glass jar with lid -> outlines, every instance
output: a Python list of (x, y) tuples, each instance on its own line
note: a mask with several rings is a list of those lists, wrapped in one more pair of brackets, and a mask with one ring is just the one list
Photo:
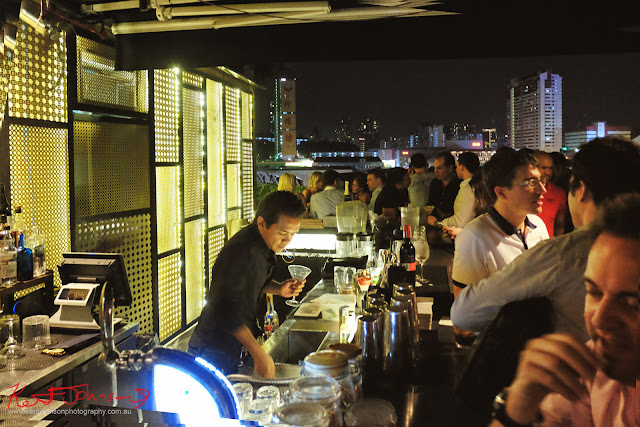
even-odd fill
[(304, 358), (302, 375), (307, 376), (327, 376), (335, 379), (340, 384), (344, 406), (347, 407), (355, 401), (355, 392), (351, 369), (349, 365), (349, 360), (347, 355), (341, 351), (333, 350), (322, 350), (310, 354)]
[(346, 411), (344, 421), (346, 426), (390, 427), (396, 426), (397, 421), (397, 416), (394, 407), (386, 400), (374, 398), (366, 398), (354, 404)]
[(340, 384), (333, 378), (325, 376), (306, 376), (296, 379), (291, 385), (291, 392), (290, 394), (292, 402), (310, 402), (320, 404), (327, 412), (330, 427), (339, 427), (343, 425), (341, 403), (342, 392)]
[(310, 402), (293, 402), (279, 407), (274, 415), (273, 420), (280, 425), (285, 424), (294, 427), (329, 427), (329, 421), (328, 414), (325, 408), (318, 403)]

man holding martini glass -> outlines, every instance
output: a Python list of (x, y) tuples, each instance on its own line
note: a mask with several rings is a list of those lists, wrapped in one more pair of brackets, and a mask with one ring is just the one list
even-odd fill
[(254, 221), (231, 238), (221, 251), (212, 269), (211, 284), (201, 316), (189, 343), (189, 351), (207, 360), (227, 375), (237, 371), (242, 345), (253, 357), (255, 371), (264, 378), (275, 377), (275, 365), (272, 358), (262, 348), (255, 337), (259, 335), (256, 310), (261, 294), (268, 293), (288, 298), (299, 295), (306, 281), (290, 278), (279, 284), (272, 279), (275, 268), (275, 252), (282, 252), (299, 230), (301, 217), (307, 209), (295, 194), (285, 191), (276, 191), (266, 196), (259, 204)]

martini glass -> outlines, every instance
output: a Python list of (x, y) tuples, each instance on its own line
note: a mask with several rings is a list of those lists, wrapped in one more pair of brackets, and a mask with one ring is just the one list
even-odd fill
[[(312, 270), (306, 266), (298, 265), (289, 265), (288, 268), (292, 278), (296, 279), (300, 281), (304, 280), (311, 272)], [(286, 304), (292, 307), (296, 307), (300, 305), (300, 301), (296, 300), (295, 294), (290, 300), (285, 301)]]

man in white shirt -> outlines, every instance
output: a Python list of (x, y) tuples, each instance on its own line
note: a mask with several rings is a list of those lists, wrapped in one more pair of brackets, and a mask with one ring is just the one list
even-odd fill
[(507, 265), (520, 254), (543, 240), (548, 239), (548, 233), (544, 223), (537, 215), (541, 211), (543, 195), (546, 191), (534, 157), (522, 151), (509, 150), (496, 153), (483, 167), (483, 183), (493, 206), (489, 208), (489, 212), (478, 217), (465, 226), (456, 239), (452, 276), (454, 287), (454, 297), (463, 288), (490, 276)]
[(408, 189), (410, 205), (414, 207), (426, 207), (429, 196), (429, 190), (431, 182), (435, 177), (434, 172), (427, 172), (428, 163), (423, 153), (417, 153), (412, 155), (409, 170), (409, 174), (411, 181)]
[(368, 171), (367, 180), (367, 185), (372, 194), (372, 196), (369, 205), (369, 210), (373, 211), (378, 196), (382, 190), (386, 181), (386, 177), (384, 172), (381, 168), (377, 168)]
[[(473, 190), (470, 185), (471, 177), (480, 169), (480, 164), (478, 156), (471, 152), (464, 152), (459, 155), (456, 164), (456, 174), (461, 181), (459, 190), (454, 202), (454, 214), (446, 218), (441, 221), (444, 226), (462, 228), (470, 222), (474, 217), (475, 198)], [(431, 214), (427, 219), (428, 225), (435, 226), (437, 222), (437, 218)]]
[(325, 185), (323, 191), (315, 194), (311, 197), (310, 204), (310, 211), (312, 218), (322, 218), (329, 215), (336, 216), (336, 206), (344, 201), (344, 193), (337, 188), (340, 181), (339, 173), (332, 169), (327, 169), (323, 174), (322, 181)]

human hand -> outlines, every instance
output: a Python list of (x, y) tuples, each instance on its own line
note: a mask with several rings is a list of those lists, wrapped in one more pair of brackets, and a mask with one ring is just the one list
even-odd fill
[(285, 298), (288, 298), (299, 295), (304, 287), (305, 282), (306, 284), (306, 279), (301, 281), (297, 279), (290, 278), (284, 281), (280, 286), (279, 291), (279, 295)]
[(455, 239), (457, 236), (462, 230), (462, 228), (458, 227), (452, 227), (444, 226), (443, 224), (442, 228), (445, 233), (452, 239)]
[(438, 221), (436, 217), (432, 215), (429, 215), (427, 218), (427, 223), (431, 226), (436, 226), (437, 221)]
[(275, 377), (275, 364), (271, 356), (265, 351), (261, 349), (255, 353), (258, 353), (252, 356), (254, 360), (254, 370), (262, 377), (268, 379)]
[(515, 421), (521, 424), (529, 424), (534, 420), (539, 410), (540, 403), (548, 393), (558, 393), (571, 401), (575, 401), (589, 394), (582, 380), (593, 378), (600, 363), (599, 357), (575, 337), (564, 334), (550, 334), (530, 341), (520, 355), (520, 359), (516, 377), (510, 388), (506, 409), (508, 415)]

